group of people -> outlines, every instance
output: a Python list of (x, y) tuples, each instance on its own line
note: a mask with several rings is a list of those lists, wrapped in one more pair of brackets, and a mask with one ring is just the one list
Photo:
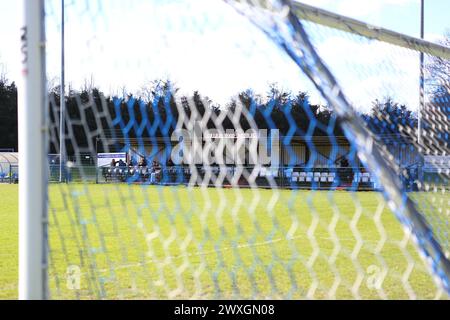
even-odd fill
[(121, 167), (125, 167), (128, 165), (121, 159), (120, 159), (117, 161), (114, 159), (113, 158), (110, 164), (110, 167), (117, 167), (115, 166)]
[[(150, 181), (148, 181), (152, 184), (154, 184), (160, 181), (161, 179), (162, 168), (158, 161), (154, 160), (153, 159), (152, 165), (149, 169), (148, 174), (149, 172)], [(115, 159), (111, 159), (110, 167), (125, 167), (130, 166), (135, 167), (134, 163), (131, 159), (129, 165), (127, 165), (127, 163), (121, 159), (120, 158), (117, 162)], [(138, 162), (137, 167), (144, 168), (148, 168), (147, 161), (146, 157), (141, 157), (139, 161)]]

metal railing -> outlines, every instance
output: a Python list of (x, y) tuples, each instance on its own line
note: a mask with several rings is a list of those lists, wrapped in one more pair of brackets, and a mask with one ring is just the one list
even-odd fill
[[(228, 186), (274, 188), (336, 189), (363, 190), (376, 190), (379, 186), (373, 176), (362, 167), (318, 167), (296, 166), (265, 167), (245, 166), (181, 166), (162, 166), (158, 170), (151, 167), (128, 166), (102, 167), (79, 165), (65, 169), (63, 181), (69, 183), (73, 182), (94, 183), (125, 183), (170, 185), (211, 186)], [(405, 187), (412, 190), (418, 174), (416, 168), (408, 168), (408, 175), (402, 179)], [(59, 165), (49, 165), (49, 182), (59, 182)]]
[[(64, 169), (62, 181), (66, 183), (124, 183), (169, 185), (212, 186), (221, 185), (225, 186), (237, 185), (241, 187), (281, 188), (327, 189), (372, 190), (377, 190), (379, 186), (375, 178), (362, 167), (331, 167), (285, 166), (275, 167), (235, 166), (162, 166), (160, 170), (154, 170), (150, 167), (128, 166), (118, 167), (98, 167), (90, 165), (75, 165)], [(416, 190), (420, 168), (412, 166), (403, 168), (403, 172), (407, 171), (407, 175), (401, 175), (402, 182), (407, 190)], [(0, 182), (7, 183), (19, 183), (19, 165), (11, 165), (9, 173), (0, 174)], [(49, 182), (53, 183), (60, 182), (59, 175), (59, 165), (50, 164), (49, 169)], [(421, 177), (425, 183), (432, 178)], [(439, 182), (448, 185), (448, 180)]]

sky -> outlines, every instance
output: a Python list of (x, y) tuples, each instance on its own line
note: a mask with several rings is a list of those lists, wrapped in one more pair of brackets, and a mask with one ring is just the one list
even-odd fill
[[(250, 88), (264, 96), (270, 83), (277, 83), (281, 88), (295, 92), (300, 90), (309, 92), (313, 102), (324, 103), (296, 65), (270, 40), (246, 19), (221, 0), (107, 0), (66, 0), (66, 84), (76, 89), (90, 82), (111, 94), (120, 94), (123, 90), (139, 93), (154, 80), (170, 78), (183, 94), (198, 90), (222, 105), (235, 93)], [(390, 95), (413, 108), (418, 98), (417, 86), (418, 78), (418, 54), (377, 42), (369, 42), (325, 28), (305, 24), (319, 53), (338, 78), (350, 100), (356, 107), (366, 108), (374, 98)], [(303, 0), (302, 2), (418, 38), (420, 29), (420, 0)], [(20, 1), (0, 0), (0, 71), (13, 81), (19, 79), (19, 30), (21, 18)], [(50, 86), (59, 85), (60, 55), (60, 0), (46, 0), (47, 69)], [(436, 41), (450, 28), (450, 0), (425, 0), (425, 40)]]

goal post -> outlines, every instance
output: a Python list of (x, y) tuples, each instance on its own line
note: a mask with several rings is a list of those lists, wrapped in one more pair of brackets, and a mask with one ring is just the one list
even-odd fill
[(47, 172), (48, 168), (47, 159), (47, 110), (46, 105), (47, 99), (46, 84), (45, 51), (44, 0), (29, 1), (25, 0), (22, 3), (22, 20), (20, 29), (22, 76), (18, 99), (19, 153), (20, 174), (19, 193), (19, 299), (46, 299), (47, 274), (46, 229), (47, 205)]

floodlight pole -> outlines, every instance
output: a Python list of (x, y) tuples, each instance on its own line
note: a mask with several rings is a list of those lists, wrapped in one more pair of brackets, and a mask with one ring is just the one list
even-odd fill
[(65, 147), (65, 136), (64, 138), (65, 130), (65, 60), (64, 37), (64, 0), (61, 0), (61, 72), (60, 95), (60, 138), (59, 136), (60, 144), (60, 154), (59, 177), (59, 182), (63, 182), (65, 177), (65, 156), (66, 152)]
[[(420, 51), (420, 90), (419, 95), (420, 93), (420, 98), (418, 112), (418, 124), (417, 141), (420, 146), (421, 140), (421, 132), (422, 128), (421, 117), (421, 113), (424, 109), (425, 107), (424, 94), (424, 55), (423, 51)], [(424, 39), (424, 0), (421, 0), (420, 24), (420, 35), (421, 39)]]
[(47, 242), (46, 226), (47, 184), (47, 96), (45, 64), (45, 21), (44, 0), (22, 0), (22, 11), (23, 19), (21, 23), (21, 75), (18, 103), (19, 162), (20, 166), (19, 197), (19, 284), (18, 289), (19, 299), (45, 299), (47, 292)]

